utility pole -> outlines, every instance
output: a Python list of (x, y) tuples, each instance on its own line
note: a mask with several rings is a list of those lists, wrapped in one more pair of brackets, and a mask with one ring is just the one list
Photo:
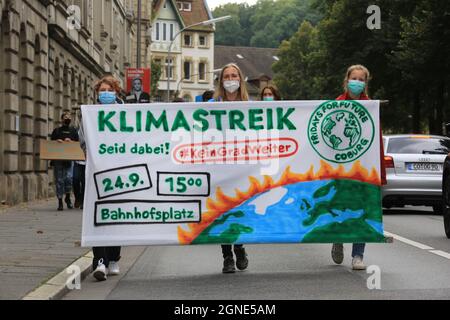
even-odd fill
[(138, 11), (137, 14), (137, 59), (136, 68), (140, 68), (141, 64), (141, 20), (142, 4), (141, 0), (138, 0), (137, 11)]

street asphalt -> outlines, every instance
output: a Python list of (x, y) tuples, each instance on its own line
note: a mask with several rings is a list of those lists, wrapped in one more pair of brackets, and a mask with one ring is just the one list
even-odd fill
[[(345, 259), (343, 265), (336, 265), (332, 262), (330, 254), (331, 244), (246, 245), (250, 262), (248, 270), (231, 274), (221, 274), (222, 260), (220, 246), (214, 245), (185, 247), (169, 246), (147, 247), (129, 247), (123, 249), (123, 257), (121, 261), (121, 275), (110, 277), (105, 282), (96, 282), (92, 276), (88, 276), (81, 284), (81, 290), (72, 290), (63, 298), (68, 300), (85, 299), (138, 299), (161, 300), (235, 300), (248, 299), (252, 300), (341, 299), (450, 299), (450, 240), (444, 236), (442, 217), (433, 214), (430, 207), (411, 207), (403, 209), (386, 210), (384, 214), (385, 230), (394, 236), (394, 244), (367, 244), (364, 261), (371, 271), (352, 271), (351, 266), (351, 245), (345, 245)], [(372, 289), (379, 283), (380, 289)], [(379, 269), (380, 277), (375, 279)]]

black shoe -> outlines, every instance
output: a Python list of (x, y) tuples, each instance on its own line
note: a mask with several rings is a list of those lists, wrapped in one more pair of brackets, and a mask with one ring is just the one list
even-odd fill
[(234, 251), (236, 256), (236, 266), (240, 271), (245, 270), (248, 266), (248, 260), (247, 255), (244, 248), (242, 247), (234, 247)]
[(65, 201), (67, 205), (68, 209), (73, 209), (73, 206), (71, 202), (70, 195), (68, 194), (66, 194)]
[(63, 211), (63, 203), (62, 199), (58, 199), (58, 206), (57, 210), (59, 211)]
[(235, 273), (235, 263), (233, 257), (226, 257), (224, 260), (223, 266), (222, 273)]

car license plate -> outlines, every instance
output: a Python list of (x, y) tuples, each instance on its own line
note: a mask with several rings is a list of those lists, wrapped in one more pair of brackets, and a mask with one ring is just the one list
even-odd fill
[(443, 164), (437, 163), (408, 163), (406, 164), (407, 168), (407, 172), (415, 172), (419, 171), (426, 172), (442, 172), (443, 170)]

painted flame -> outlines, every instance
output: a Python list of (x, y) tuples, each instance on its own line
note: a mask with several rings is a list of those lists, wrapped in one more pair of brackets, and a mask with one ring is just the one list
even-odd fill
[(376, 169), (372, 168), (370, 175), (368, 170), (361, 165), (360, 161), (356, 161), (350, 170), (346, 172), (344, 166), (340, 164), (337, 168), (333, 168), (328, 162), (321, 160), (321, 168), (314, 174), (314, 166), (311, 166), (309, 170), (303, 174), (292, 173), (289, 165), (276, 183), (270, 176), (265, 176), (262, 183), (256, 177), (249, 176), (250, 187), (246, 192), (235, 188), (235, 197), (225, 195), (219, 186), (215, 191), (216, 201), (210, 197), (206, 201), (207, 212), (203, 213), (201, 222), (188, 224), (189, 231), (187, 231), (178, 226), (178, 236), (180, 244), (189, 244), (209, 226), (213, 222), (222, 215), (256, 195), (270, 190), (271, 189), (300, 182), (319, 180), (340, 179), (347, 179), (359, 181), (381, 186), (380, 175)]

